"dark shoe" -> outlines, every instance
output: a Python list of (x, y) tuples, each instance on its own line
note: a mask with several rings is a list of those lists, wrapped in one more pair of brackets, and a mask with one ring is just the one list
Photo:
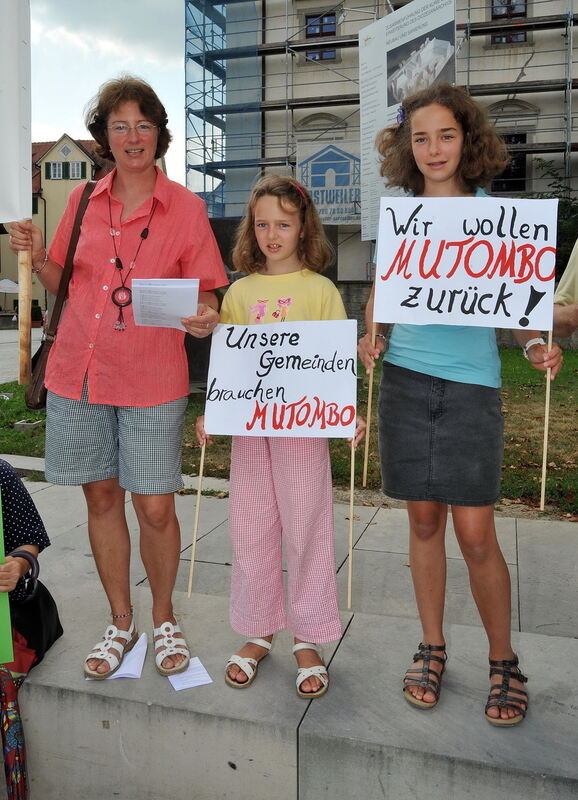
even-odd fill
[[(420, 643), (418, 647), (418, 651), (413, 657), (413, 662), (422, 661), (422, 667), (417, 669), (408, 669), (404, 678), (403, 694), (406, 700), (411, 704), (421, 709), (427, 709), (435, 707), (439, 699), (441, 687), (441, 681), (447, 659), (445, 645), (432, 645)], [(419, 687), (434, 694), (436, 699), (432, 702), (427, 702), (414, 696), (408, 687)], [(443, 664), (440, 672), (430, 669), (431, 660)], [(436, 656), (435, 653), (442, 653)]]
[[(513, 679), (525, 684), (528, 680), (518, 667), (519, 662), (517, 655), (511, 660), (490, 660), (490, 680), (496, 675), (501, 676), (501, 683), (493, 685), (490, 690), (485, 710), (486, 719), (493, 725), (502, 726), (511, 726), (519, 724), (525, 717), (528, 705), (528, 693), (524, 690), (515, 688), (510, 686), (510, 680)], [(500, 717), (495, 718), (488, 716), (487, 712), (490, 707), (508, 708), (517, 712), (514, 717), (504, 719)]]

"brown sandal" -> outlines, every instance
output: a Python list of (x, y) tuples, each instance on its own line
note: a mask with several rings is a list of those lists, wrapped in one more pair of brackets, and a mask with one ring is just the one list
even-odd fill
[[(493, 685), (490, 690), (485, 710), (485, 716), (489, 723), (499, 726), (511, 726), (519, 724), (525, 718), (528, 706), (528, 693), (523, 689), (517, 689), (510, 686), (510, 680), (513, 679), (525, 684), (528, 679), (519, 668), (518, 656), (514, 656), (512, 660), (489, 660), (490, 668), (489, 675), (490, 679), (496, 675), (501, 676), (501, 683)], [(517, 712), (516, 716), (504, 719), (500, 717), (495, 718), (488, 716), (487, 712), (490, 707), (508, 708)]]
[[(418, 652), (413, 655), (413, 662), (422, 661), (422, 667), (417, 669), (408, 669), (404, 678), (403, 694), (406, 700), (411, 704), (421, 709), (429, 709), (435, 707), (439, 699), (441, 687), (441, 681), (447, 659), (447, 655), (445, 645), (432, 645), (420, 643), (418, 647)], [(416, 697), (409, 691), (409, 687), (420, 687), (435, 694), (434, 702), (426, 702)], [(430, 669), (431, 660), (443, 664), (440, 672)], [(436, 656), (435, 653), (442, 653)]]

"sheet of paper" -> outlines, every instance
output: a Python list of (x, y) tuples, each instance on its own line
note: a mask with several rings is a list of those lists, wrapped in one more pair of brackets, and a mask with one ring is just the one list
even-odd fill
[(169, 676), (169, 680), (174, 689), (178, 691), (214, 682), (200, 661), (198, 657), (193, 657), (190, 661), (189, 667), (183, 672), (177, 675)]
[(135, 324), (140, 326), (167, 327), (185, 330), (181, 323), (182, 318), (195, 315), (197, 311), (199, 287), (199, 279), (133, 279), (131, 284), (132, 294), (132, 301)]
[[(120, 667), (113, 675), (109, 676), (106, 680), (111, 680), (119, 678), (132, 678), (139, 679), (141, 676), (144, 662), (146, 655), (148, 642), (147, 633), (142, 633), (134, 647), (126, 654)], [(96, 680), (92, 678), (86, 678), (86, 680)]]

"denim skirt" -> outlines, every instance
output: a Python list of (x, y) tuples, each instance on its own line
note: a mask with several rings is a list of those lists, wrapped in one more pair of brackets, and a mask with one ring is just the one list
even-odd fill
[(427, 375), (384, 362), (379, 397), (379, 440), (383, 491), (393, 498), (421, 501), (435, 501), (451, 505), (482, 506), (494, 504), (499, 499), (503, 450), (503, 420), (499, 389), (480, 385), (461, 383)]

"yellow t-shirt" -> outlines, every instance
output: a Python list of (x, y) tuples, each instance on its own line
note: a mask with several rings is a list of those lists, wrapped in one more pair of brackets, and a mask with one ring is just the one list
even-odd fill
[(554, 303), (566, 306), (578, 302), (578, 240), (575, 244), (563, 275), (556, 290), (554, 298)]
[(220, 313), (220, 322), (231, 324), (262, 324), (274, 322), (281, 322), (327, 320), (338, 320), (347, 318), (341, 297), (336, 287), (328, 278), (304, 268), (300, 271), (279, 275), (272, 275), (253, 273), (234, 282), (227, 290)]

